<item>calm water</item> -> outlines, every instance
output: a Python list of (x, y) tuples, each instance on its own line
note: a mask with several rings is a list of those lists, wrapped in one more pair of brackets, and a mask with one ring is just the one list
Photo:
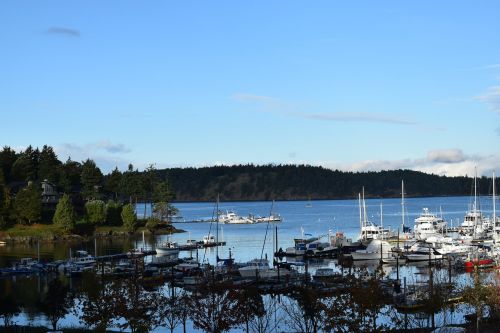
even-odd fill
[[(218, 204), (221, 210), (232, 210), (243, 216), (250, 214), (268, 216), (273, 205), (272, 211), (281, 215), (284, 219), (282, 223), (270, 225), (266, 235), (267, 224), (239, 225), (219, 225), (219, 239), (226, 241), (228, 245), (218, 249), (219, 257), (227, 257), (230, 250), (237, 261), (246, 261), (260, 257), (263, 246), (265, 255), (272, 259), (273, 245), (273, 227), (278, 226), (279, 246), (283, 248), (293, 245), (293, 237), (300, 236), (302, 227), (304, 232), (315, 236), (328, 234), (329, 230), (333, 232), (342, 231), (349, 237), (356, 238), (359, 232), (359, 215), (358, 200), (329, 200), (325, 201), (311, 201), (312, 207), (307, 207), (307, 201), (278, 201), (273, 204), (269, 202), (231, 202)], [(166, 240), (167, 236), (162, 235), (156, 238), (140, 237), (130, 240), (102, 240), (80, 244), (50, 244), (30, 245), (26, 244), (0, 247), (0, 266), (6, 266), (20, 257), (35, 257), (40, 253), (41, 260), (68, 259), (70, 251), (82, 249), (99, 255), (124, 252), (134, 247), (152, 247), (156, 243)], [(420, 213), (424, 207), (437, 214), (442, 214), (447, 222), (456, 225), (461, 221), (470, 204), (470, 197), (435, 197), (431, 198), (406, 198), (406, 225), (413, 226), (413, 221)], [(383, 209), (383, 225), (396, 230), (402, 225), (401, 199), (366, 199), (367, 212), (373, 222), (380, 224), (380, 204)], [(21, 298), (35, 298), (47, 283), (43, 277), (20, 278), (15, 279), (0, 279), (0, 293), (11, 288)], [(215, 234), (216, 225), (208, 223), (193, 223), (188, 222), (174, 224), (187, 232), (171, 236), (173, 240), (183, 244), (188, 239), (200, 239), (209, 233)], [(175, 205), (179, 210), (184, 220), (211, 219), (215, 208), (213, 203), (180, 203)], [(401, 273), (410, 283), (426, 280), (428, 268), (411, 265), (402, 268)], [(18, 323), (42, 325), (49, 325), (45, 318), (29, 309), (15, 319)], [(198, 258), (213, 263), (215, 260), (215, 248), (206, 251), (198, 250)], [(484, 214), (490, 215), (492, 205), (491, 198), (482, 197), (480, 201)], [(326, 266), (335, 267), (335, 262), (331, 260), (312, 261), (311, 270)], [(79, 320), (73, 315), (69, 315), (59, 322), (64, 326), (79, 325)], [(466, 284), (470, 279), (469, 275), (463, 274), (454, 278)], [(396, 275), (392, 268), (386, 266), (385, 273), (391, 276)], [(181, 256), (196, 256), (195, 252), (181, 252)], [(139, 217), (143, 214), (143, 204), (137, 207)], [(457, 314), (455, 321), (463, 320), (461, 315)], [(435, 273), (445, 276), (446, 270)], [(145, 214), (149, 214), (148, 206)]]

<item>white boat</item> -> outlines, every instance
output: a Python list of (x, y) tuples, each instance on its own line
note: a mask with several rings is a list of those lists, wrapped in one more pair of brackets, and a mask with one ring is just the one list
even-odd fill
[(433, 248), (431, 244), (418, 241), (410, 247), (409, 251), (406, 255), (408, 261), (416, 262), (417, 261), (429, 261), (438, 260), (443, 258), (442, 254), (440, 254)]
[(234, 212), (230, 211), (225, 214), (223, 214), (219, 215), (219, 222), (226, 224), (249, 224), (256, 223), (251, 219), (247, 217), (243, 217), (238, 215)]
[(392, 246), (386, 241), (381, 240), (377, 239), (373, 239), (368, 245), (365, 250), (358, 250), (351, 253), (352, 258), (354, 261), (361, 260), (379, 260), (390, 257), (392, 254)]
[(180, 250), (178, 244), (175, 242), (168, 241), (156, 247), (156, 253), (159, 255), (174, 255), (178, 254)]
[(483, 215), (481, 211), (478, 207), (477, 194), (477, 177), (475, 173), (474, 180), (474, 199), (469, 210), (465, 213), (464, 219), (459, 229), (462, 235), (469, 235), (475, 238), (483, 235), (486, 230), (489, 224), (487, 220)]
[(414, 229), (415, 237), (419, 240), (424, 240), (429, 237), (437, 235), (446, 226), (446, 222), (442, 218), (438, 217), (434, 214), (430, 213), (428, 208), (425, 207), (419, 217), (415, 218), (415, 225)]
[(78, 250), (80, 251), (76, 251), (76, 256), (71, 259), (71, 263), (75, 265), (82, 266), (92, 266), (96, 264), (96, 259), (92, 256), (86, 251), (82, 250)]
[(278, 214), (271, 214), (271, 215), (266, 217), (254, 216), (250, 216), (250, 219), (252, 219), (253, 223), (278, 223), (282, 222), (282, 217)]
[[(241, 276), (245, 278), (259, 278), (266, 279), (278, 277), (278, 270), (270, 267), (268, 259), (253, 259), (243, 266), (238, 269)], [(280, 271), (280, 275), (283, 276), (290, 275), (290, 271), (286, 269), (282, 268)]]
[(463, 255), (469, 253), (471, 249), (471, 246), (467, 244), (457, 240), (455, 240), (450, 237), (445, 237), (441, 235), (434, 235), (436, 236), (431, 236), (426, 239), (426, 243), (429, 243), (435, 250), (438, 254), (445, 255)]
[[(362, 197), (361, 194), (358, 195), (359, 203), (360, 232), (359, 240), (363, 241), (377, 239), (385, 239), (389, 238), (393, 236), (389, 229), (384, 229), (382, 225), (380, 226), (377, 225), (368, 220), (367, 216), (365, 200), (364, 195), (364, 186), (362, 192)], [(382, 219), (382, 213), (381, 216)]]

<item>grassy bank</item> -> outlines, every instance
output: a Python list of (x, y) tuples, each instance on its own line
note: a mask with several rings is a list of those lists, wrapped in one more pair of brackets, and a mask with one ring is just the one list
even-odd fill
[[(11, 242), (31, 242), (37, 240), (51, 242), (49, 241), (83, 240), (95, 237), (129, 237), (144, 233), (148, 235), (152, 233), (146, 227), (140, 227), (131, 235), (124, 226), (99, 226), (95, 227), (84, 223), (77, 223), (74, 233), (68, 234), (61, 228), (52, 224), (36, 224), (29, 226), (17, 224), (4, 230), (0, 230), (0, 240)], [(183, 232), (185, 230), (177, 229), (169, 224), (155, 231), (155, 234), (166, 234)]]

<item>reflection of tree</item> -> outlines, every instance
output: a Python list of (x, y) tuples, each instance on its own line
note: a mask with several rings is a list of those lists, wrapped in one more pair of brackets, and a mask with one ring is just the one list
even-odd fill
[(123, 318), (126, 322), (117, 322), (115, 325), (121, 329), (129, 329), (133, 332), (146, 332), (150, 330), (154, 322), (155, 305), (159, 295), (157, 291), (146, 291), (138, 282), (136, 278), (131, 278), (133, 279), (116, 282), (119, 284), (118, 288), (113, 288), (113, 296), (115, 307), (115, 318)]
[(20, 305), (17, 302), (15, 297), (10, 293), (5, 293), (0, 296), (0, 318), (3, 318), (4, 326), (7, 327), (12, 324), (12, 318), (20, 313), (21, 311)]
[(293, 296), (285, 299), (282, 304), (283, 311), (288, 315), (289, 325), (293, 330), (306, 333), (315, 333), (321, 328), (322, 316), (324, 305), (318, 293), (314, 289), (307, 287), (301, 287)]
[(373, 332), (382, 330), (386, 326), (377, 324), (377, 318), (381, 313), (385, 303), (384, 294), (380, 285), (380, 280), (374, 276), (369, 278), (353, 278), (349, 281), (346, 289), (335, 292), (325, 300), (325, 328), (327, 331), (331, 330), (335, 332)]
[(177, 294), (175, 287), (171, 286), (169, 289), (168, 295), (162, 294), (158, 296), (157, 303), (156, 324), (159, 326), (164, 326), (168, 328), (172, 333), (176, 327), (182, 323), (182, 312), (184, 305), (182, 304), (184, 300), (182, 296)]
[(249, 324), (253, 317), (261, 317), (264, 315), (265, 311), (263, 303), (262, 298), (257, 288), (253, 286), (249, 286), (236, 292), (236, 296), (238, 300), (238, 312), (241, 314), (243, 323), (245, 327), (245, 332), (249, 332)]
[(84, 294), (80, 300), (82, 307), (80, 315), (80, 319), (89, 327), (93, 327), (95, 331), (101, 332), (105, 332), (107, 327), (113, 322), (114, 316), (114, 306), (115, 308), (114, 298), (120, 291), (115, 289), (120, 286), (116, 283), (110, 283), (99, 289), (95, 289), (89, 288), (87, 293)]
[(159, 296), (158, 291), (146, 291), (138, 282), (138, 278), (134, 275), (130, 279), (122, 280), (115, 280), (103, 285), (102, 289), (96, 293), (95, 291), (90, 291), (82, 296), (81, 302), (82, 306), (82, 312), (79, 316), (85, 324), (93, 328), (97, 331), (105, 331), (108, 326), (115, 326), (123, 330), (129, 329), (133, 332), (146, 332), (150, 330), (154, 323), (154, 317)]
[(39, 308), (42, 313), (48, 318), (52, 325), (53, 330), (57, 330), (57, 322), (67, 314), (69, 313), (70, 309), (73, 305), (73, 299), (69, 292), (69, 288), (56, 278), (51, 281), (48, 285), (48, 289), (39, 302)]
[(189, 298), (189, 306), (191, 310), (191, 318), (195, 327), (203, 330), (206, 332), (226, 332), (242, 323), (243, 319), (242, 315), (239, 311), (239, 301), (238, 296), (233, 286), (214, 283), (210, 282), (204, 287), (199, 289), (197, 293), (192, 294)]
[(264, 296), (263, 307), (263, 311), (256, 314), (251, 318), (249, 325), (250, 332), (261, 333), (265, 333), (272, 332), (277, 330), (282, 318), (278, 313), (278, 296), (271, 295), (269, 296)]

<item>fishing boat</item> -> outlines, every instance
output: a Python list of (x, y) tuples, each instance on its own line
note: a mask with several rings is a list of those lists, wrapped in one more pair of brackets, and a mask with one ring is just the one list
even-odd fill
[(168, 241), (156, 247), (156, 253), (159, 255), (170, 255), (168, 256), (174, 255), (178, 255), (180, 250), (178, 245), (176, 242)]

